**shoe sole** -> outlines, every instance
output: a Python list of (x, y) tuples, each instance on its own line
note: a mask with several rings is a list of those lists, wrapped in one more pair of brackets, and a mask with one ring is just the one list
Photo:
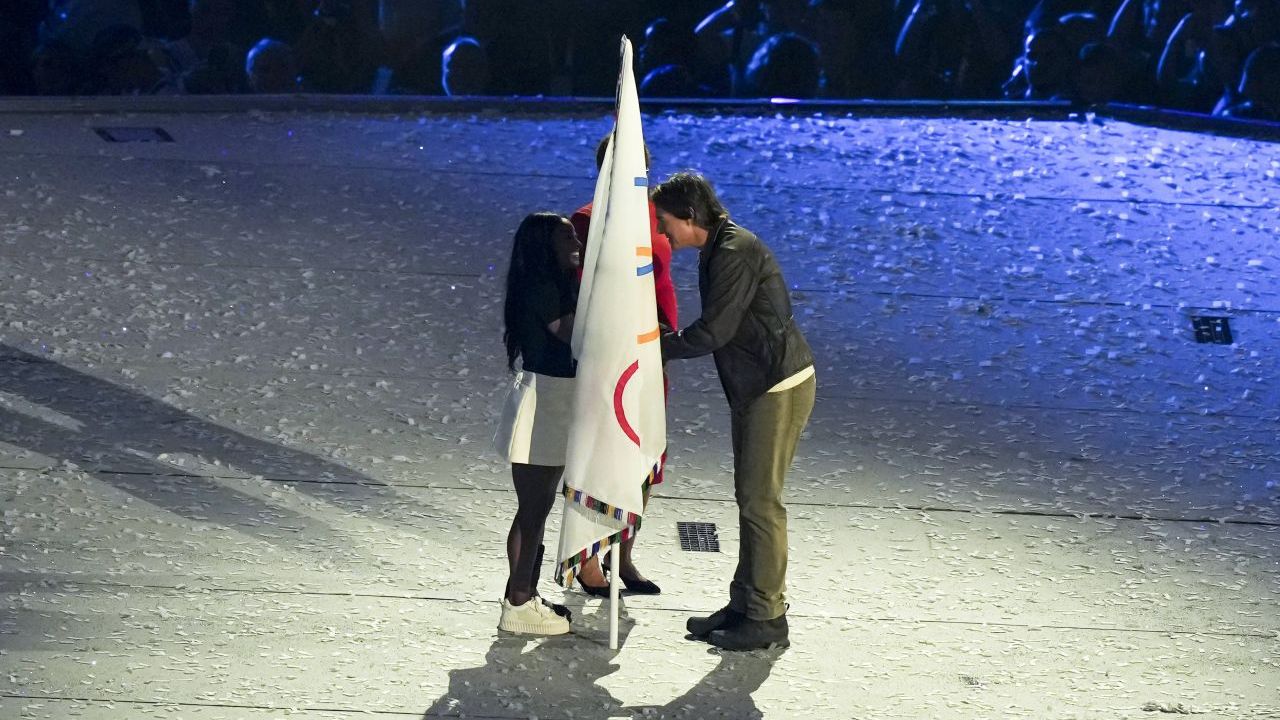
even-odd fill
[(551, 636), (563, 635), (569, 633), (571, 627), (557, 628), (548, 628), (540, 624), (524, 623), (500, 623), (497, 629), (507, 632), (526, 635)]
[(711, 645), (720, 649), (733, 652), (747, 652), (761, 650), (767, 650), (785, 649), (790, 647), (790, 640), (783, 640), (771, 643), (763, 646), (745, 647), (727, 647), (722, 645), (718, 645), (712, 641), (708, 640)]

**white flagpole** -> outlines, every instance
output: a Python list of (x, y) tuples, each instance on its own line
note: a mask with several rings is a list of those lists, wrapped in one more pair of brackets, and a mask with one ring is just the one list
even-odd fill
[(608, 551), (610, 558), (610, 634), (610, 650), (617, 650), (619, 646), (619, 606), (620, 594), (619, 581), (621, 561), (619, 555), (620, 543), (610, 547)]

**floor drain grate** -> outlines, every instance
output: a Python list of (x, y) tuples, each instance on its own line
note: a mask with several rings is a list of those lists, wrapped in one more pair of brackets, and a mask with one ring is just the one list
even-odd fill
[(1229, 318), (1220, 316), (1192, 316), (1191, 319), (1197, 343), (1225, 344), (1229, 345), (1233, 343), (1233, 338), (1229, 322)]
[(677, 521), (677, 528), (681, 550), (693, 552), (719, 552), (720, 548), (715, 524), (704, 522), (691, 522)]
[(161, 127), (129, 127), (119, 126), (117, 127), (95, 127), (94, 130), (104, 141), (116, 143), (143, 142), (174, 142), (173, 137)]

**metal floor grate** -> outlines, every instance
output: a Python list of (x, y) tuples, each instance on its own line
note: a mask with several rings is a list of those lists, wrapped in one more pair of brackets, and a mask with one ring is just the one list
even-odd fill
[(93, 127), (94, 131), (105, 141), (115, 143), (138, 142), (174, 142), (173, 137), (161, 127), (132, 127), (118, 126), (116, 127)]
[(1229, 345), (1233, 343), (1233, 338), (1228, 317), (1216, 316), (1192, 316), (1191, 319), (1197, 343), (1225, 344)]
[(720, 550), (716, 527), (714, 523), (700, 522), (691, 522), (677, 521), (677, 528), (681, 550), (693, 552), (719, 552)]

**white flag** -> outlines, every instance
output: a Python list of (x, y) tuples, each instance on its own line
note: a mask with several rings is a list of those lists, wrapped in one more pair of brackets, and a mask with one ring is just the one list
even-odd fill
[(581, 564), (607, 547), (629, 539), (640, 527), (645, 488), (652, 480), (666, 446), (664, 390), (655, 297), (646, 165), (637, 92), (632, 69), (632, 47), (623, 37), (615, 125), (596, 186), (572, 341), (576, 367), (574, 415), (569, 436), (564, 482), (565, 506), (558, 553), (558, 581), (568, 587)]

